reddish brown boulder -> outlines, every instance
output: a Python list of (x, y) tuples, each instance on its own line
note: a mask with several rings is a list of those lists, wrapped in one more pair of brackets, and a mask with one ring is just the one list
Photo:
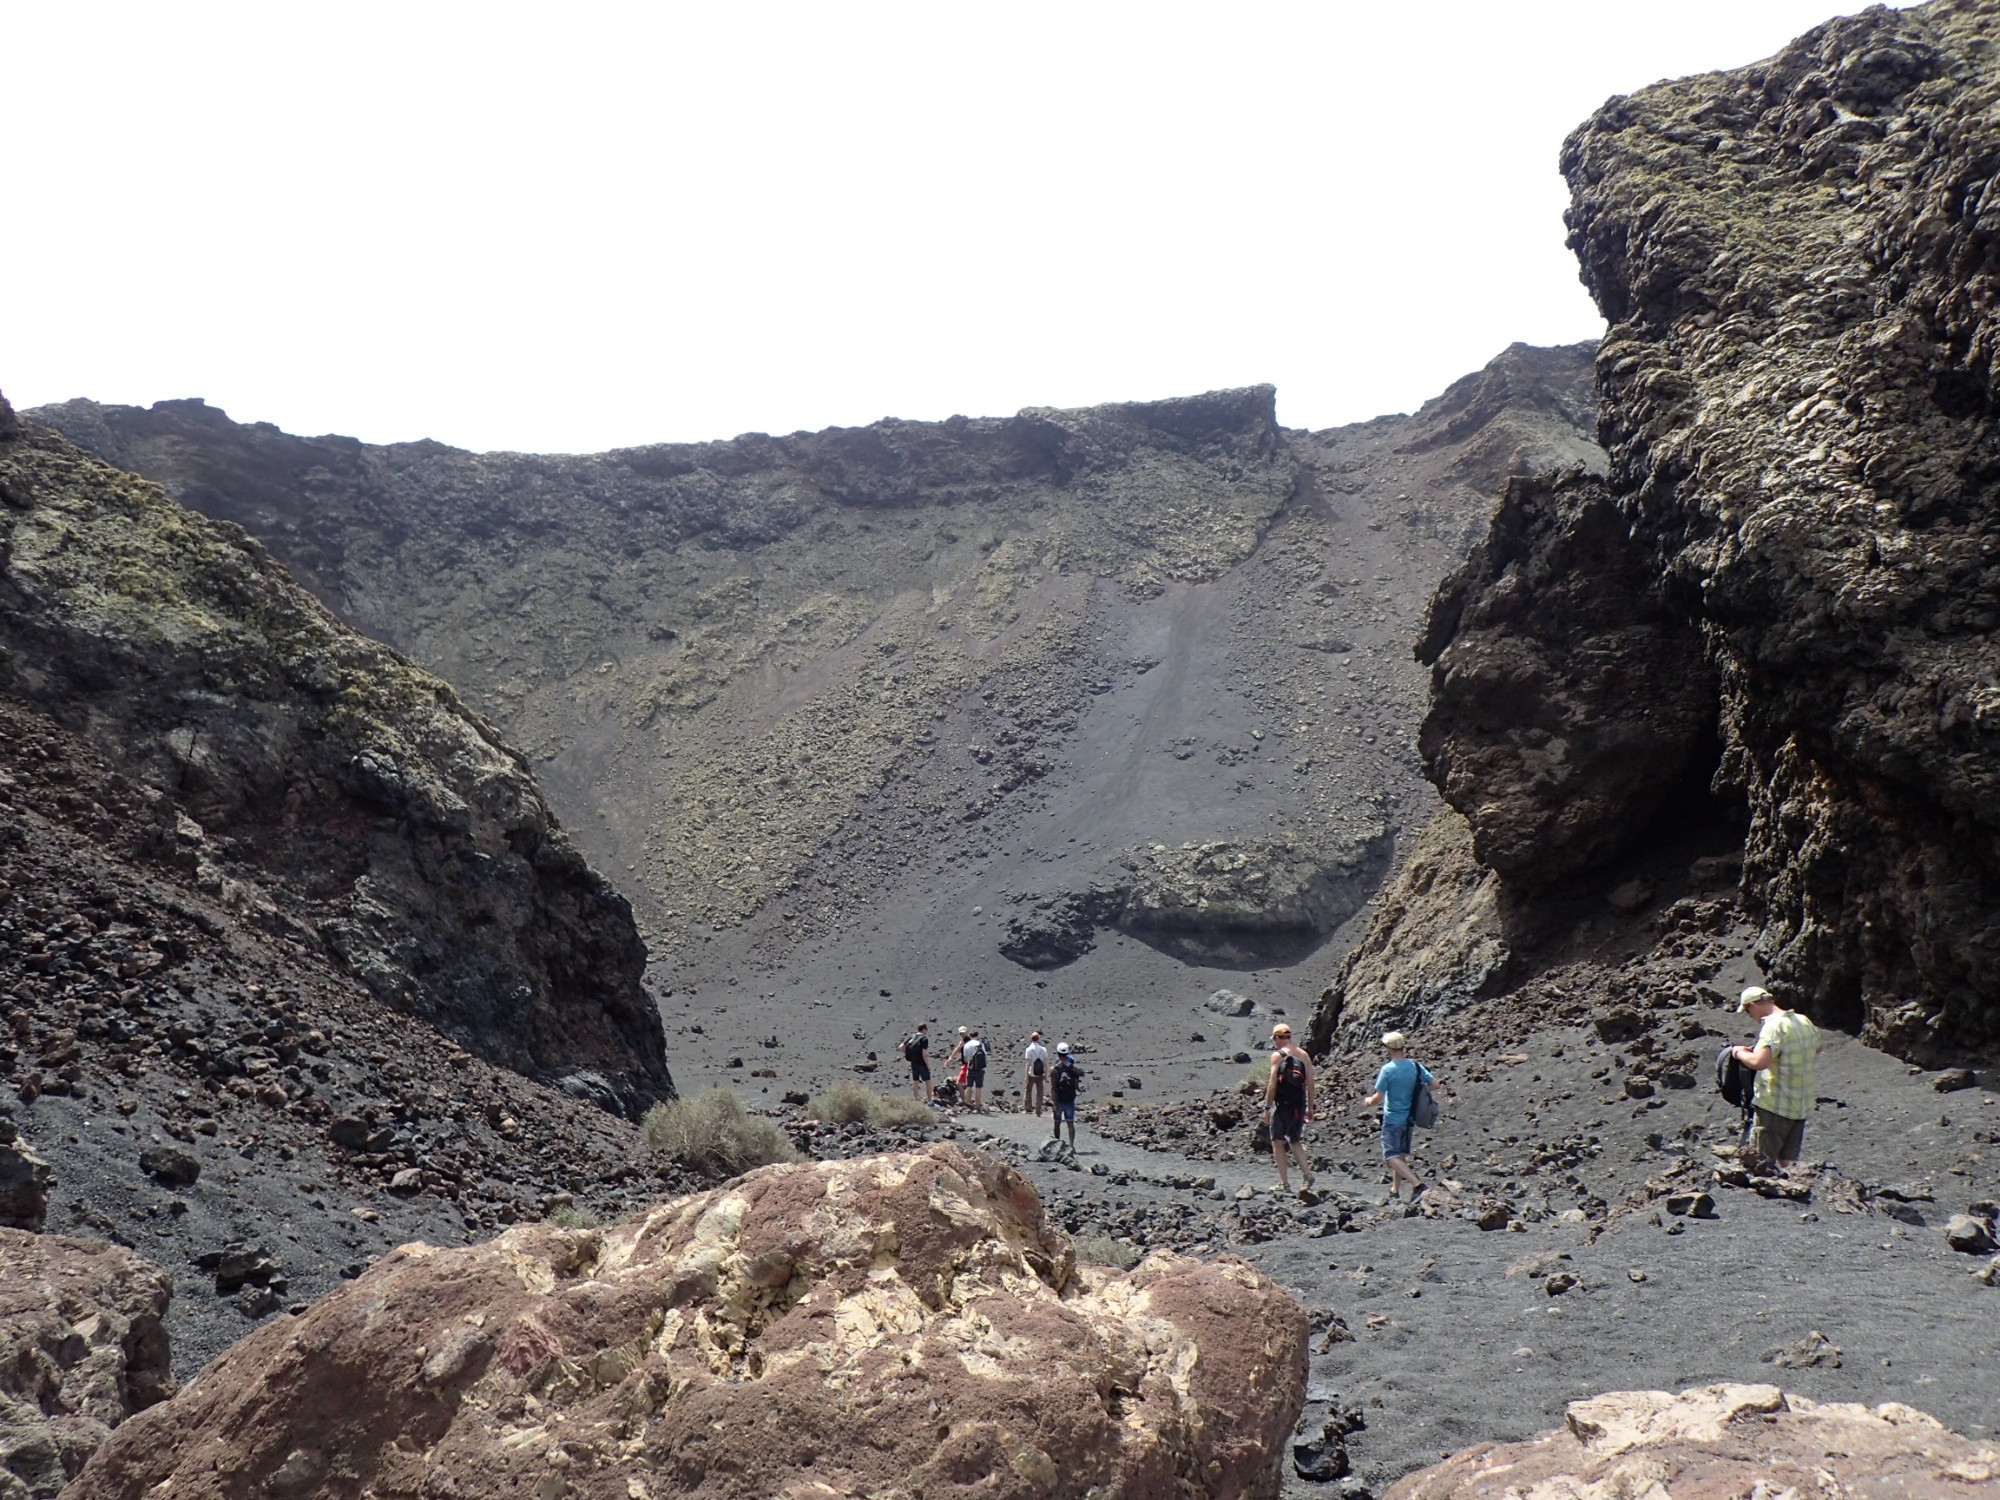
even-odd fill
[(0, 1229), (0, 1495), (53, 1496), (75, 1476), (110, 1431), (133, 1413), (172, 1393), (168, 1341), (162, 1320), (171, 1294), (171, 1277), (126, 1250), (99, 1241)]
[(1024, 1178), (994, 1159), (938, 1144), (921, 1153), (771, 1167), (609, 1230), (524, 1226), (477, 1248), (404, 1247), (296, 1320), (261, 1328), (209, 1366), (174, 1401), (120, 1429), (65, 1500), (137, 1499), (169, 1481), (176, 1500), (243, 1496), (480, 1495), (665, 1500), (669, 1497), (1028, 1497), (1276, 1496), (1283, 1445), (1303, 1404), (1305, 1316), (1286, 1293), (1245, 1264), (1153, 1255), (1129, 1275), (1079, 1267)]
[(1678, 1500), (1733, 1500), (1746, 1495), (1831, 1495), (1857, 1500), (1958, 1500), (2000, 1484), (2000, 1450), (1960, 1437), (1921, 1411), (1899, 1404), (1817, 1403), (1767, 1385), (1719, 1385), (1671, 1393), (1656, 1391), (1618, 1392), (1570, 1404), (1565, 1427), (1524, 1443), (1480, 1445), (1395, 1483), (1384, 1500), (1473, 1500), (1530, 1495), (1662, 1497)]

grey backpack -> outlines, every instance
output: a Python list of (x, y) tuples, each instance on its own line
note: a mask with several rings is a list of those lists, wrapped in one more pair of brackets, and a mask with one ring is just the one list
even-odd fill
[(1417, 1081), (1411, 1104), (1410, 1125), (1420, 1128), (1433, 1128), (1441, 1115), (1437, 1101), (1425, 1078), (1420, 1064), (1417, 1064)]

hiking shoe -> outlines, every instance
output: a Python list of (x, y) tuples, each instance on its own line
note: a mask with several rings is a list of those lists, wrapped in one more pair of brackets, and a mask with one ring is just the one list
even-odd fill
[(1315, 1183), (1315, 1175), (1308, 1170), (1303, 1173), (1304, 1190), (1309, 1192), (1313, 1190)]
[(1427, 1184), (1420, 1183), (1413, 1188), (1410, 1201), (1414, 1206), (1427, 1190)]

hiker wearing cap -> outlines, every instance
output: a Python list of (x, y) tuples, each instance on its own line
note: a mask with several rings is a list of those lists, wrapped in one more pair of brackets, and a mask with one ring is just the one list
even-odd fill
[(1068, 1127), (1068, 1140), (1071, 1147), (1075, 1146), (1075, 1120), (1077, 1095), (1080, 1088), (1082, 1075), (1074, 1061), (1069, 1042), (1063, 1041), (1057, 1044), (1057, 1056), (1050, 1082), (1052, 1106), (1052, 1138), (1060, 1138), (1065, 1122)]
[(1816, 1027), (1804, 1014), (1781, 1007), (1769, 991), (1757, 985), (1743, 989), (1736, 1009), (1759, 1022), (1760, 1028), (1755, 1044), (1732, 1048), (1735, 1058), (1757, 1075), (1751, 1099), (1756, 1122), (1753, 1145), (1760, 1154), (1786, 1167), (1796, 1163), (1801, 1153), (1805, 1124), (1816, 1099), (1816, 1061), (1822, 1042)]
[(1435, 1083), (1432, 1074), (1409, 1055), (1408, 1040), (1402, 1032), (1394, 1031), (1384, 1034), (1380, 1042), (1390, 1058), (1378, 1071), (1373, 1090), (1362, 1103), (1363, 1111), (1381, 1106), (1381, 1140), (1383, 1157), (1392, 1175), (1391, 1202), (1399, 1200), (1403, 1182), (1411, 1183), (1411, 1203), (1415, 1204), (1428, 1186), (1419, 1179), (1410, 1164), (1413, 1130), (1411, 1115), (1419, 1085)]
[(1271, 1058), (1265, 1093), (1265, 1108), (1272, 1152), (1279, 1178), (1281, 1192), (1289, 1192), (1288, 1160), (1295, 1156), (1306, 1192), (1313, 1188), (1314, 1178), (1303, 1144), (1303, 1128), (1313, 1117), (1314, 1068), (1309, 1056), (1294, 1043), (1291, 1025), (1281, 1022), (1273, 1028)]
[(1049, 1060), (1049, 1052), (1038, 1029), (1032, 1033), (1024, 1052), (1024, 1110), (1039, 1115), (1045, 1101)]

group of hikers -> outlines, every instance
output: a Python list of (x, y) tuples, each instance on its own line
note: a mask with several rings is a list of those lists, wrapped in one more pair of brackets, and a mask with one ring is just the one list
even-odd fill
[[(1732, 1064), (1755, 1077), (1744, 1101), (1743, 1145), (1781, 1169), (1798, 1163), (1807, 1119), (1815, 1101), (1819, 1033), (1807, 1016), (1781, 1007), (1768, 989), (1755, 985), (1742, 990), (1736, 1009), (1760, 1024), (1755, 1042), (1723, 1049), (1718, 1068)], [(1380, 1152), (1390, 1176), (1390, 1203), (1400, 1202), (1406, 1184), (1413, 1206), (1428, 1188), (1411, 1164), (1414, 1130), (1436, 1123), (1435, 1075), (1412, 1055), (1408, 1036), (1392, 1029), (1380, 1038), (1386, 1057), (1359, 1109), (1380, 1112)], [(1318, 1074), (1312, 1057), (1296, 1042), (1290, 1024), (1274, 1025), (1263, 1095), (1264, 1116), (1281, 1192), (1291, 1192), (1291, 1168), (1296, 1164), (1305, 1193), (1313, 1191), (1315, 1177), (1304, 1145), (1305, 1127), (1314, 1121)], [(1039, 1116), (1046, 1104), (1052, 1111), (1052, 1134), (1060, 1137), (1066, 1125), (1069, 1143), (1074, 1147), (1076, 1102), (1083, 1076), (1068, 1041), (1058, 1042), (1052, 1055), (1039, 1030), (1032, 1032), (1022, 1055), (1023, 1109)], [(962, 1104), (984, 1114), (989, 1050), (978, 1028), (961, 1027), (943, 1061)], [(903, 1054), (910, 1067), (912, 1095), (922, 1102), (937, 1102), (930, 1067), (929, 1025), (924, 1021), (903, 1040)]]
[[(1023, 1109), (1039, 1116), (1045, 1105), (1052, 1109), (1052, 1134), (1060, 1135), (1066, 1125), (1069, 1142), (1074, 1145), (1076, 1104), (1083, 1077), (1068, 1041), (1057, 1042), (1053, 1057), (1039, 1030), (1032, 1031), (1022, 1057)], [(990, 1051), (978, 1028), (959, 1026), (955, 1043), (942, 1055), (941, 1064), (951, 1078), (957, 1100), (975, 1113), (986, 1113), (985, 1091)], [(922, 1022), (902, 1040), (902, 1053), (910, 1067), (912, 1096), (920, 1102), (937, 1104), (931, 1069), (929, 1022)]]

